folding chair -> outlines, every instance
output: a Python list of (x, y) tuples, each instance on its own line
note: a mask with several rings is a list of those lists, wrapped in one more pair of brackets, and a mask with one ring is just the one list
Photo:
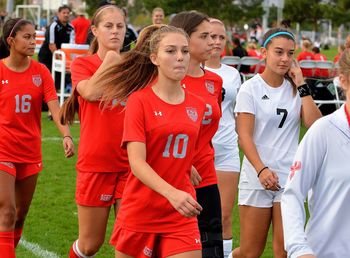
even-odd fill
[(221, 63), (232, 66), (237, 67), (241, 64), (240, 63), (241, 58), (237, 56), (223, 56), (221, 60)]
[(66, 66), (66, 56), (64, 52), (60, 50), (53, 51), (52, 68), (51, 73), (54, 81), (56, 72), (58, 72), (61, 74), (60, 79), (60, 92), (58, 93), (60, 106), (61, 105), (62, 105), (65, 97), (69, 97), (70, 95), (69, 93), (65, 93), (65, 86)]
[(252, 73), (241, 73), (242, 78), (242, 82), (244, 82), (248, 79), (252, 77), (258, 72), (261, 65), (261, 64), (265, 63), (263, 62), (265, 61), (256, 57), (252, 57), (244, 56), (246, 57), (242, 57), (240, 61), (240, 64), (237, 69), (239, 70), (240, 66), (243, 65), (251, 66), (255, 66), (255, 71)]
[(334, 67), (335, 67), (333, 62), (331, 61), (323, 61), (319, 60), (321, 61), (314, 61), (315, 63), (315, 69), (316, 67), (315, 73), (318, 74), (322, 75), (322, 77), (331, 77), (331, 76), (333, 73)]
[(43, 31), (36, 31), (36, 39), (35, 37), (36, 42), (35, 53), (39, 53), (39, 51), (45, 39), (45, 32)]
[(301, 60), (300, 62), (299, 60), (299, 65), (301, 69), (311, 69), (312, 73), (311, 77), (312, 76), (314, 75), (314, 69), (316, 68), (316, 64), (314, 60)]
[(69, 72), (70, 70), (70, 66), (72, 61), (76, 58), (80, 56), (84, 56), (88, 54), (89, 46), (90, 45), (84, 44), (71, 44), (63, 43), (61, 46), (61, 50), (65, 53), (66, 57), (66, 68)]

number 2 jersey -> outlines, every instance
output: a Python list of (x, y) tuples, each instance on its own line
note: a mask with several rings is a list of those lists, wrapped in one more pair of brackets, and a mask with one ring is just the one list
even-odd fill
[(30, 60), (30, 65), (24, 72), (15, 72), (6, 67), (2, 60), (0, 60), (0, 161), (6, 161), (20, 163), (37, 163), (42, 161), (41, 144), (41, 118), (42, 102), (45, 101), (46, 103), (53, 100), (57, 100), (57, 96), (51, 74), (45, 66), (33, 60)]
[[(127, 142), (141, 142), (146, 144), (146, 161), (160, 177), (176, 188), (191, 194), (195, 199), (195, 191), (190, 181), (190, 172), (205, 107), (204, 101), (185, 89), (185, 100), (179, 104), (169, 104), (160, 99), (153, 91), (152, 86), (144, 89), (134, 93), (128, 98), (125, 118), (123, 142), (124, 147)], [(140, 232), (151, 232), (156, 233), (180, 231), (186, 229), (198, 229), (196, 217), (186, 218), (176, 211), (167, 199), (143, 184), (138, 178), (130, 174), (123, 193), (123, 197), (117, 220), (118, 225), (129, 230)]]
[[(235, 109), (235, 113), (249, 113), (255, 116), (253, 139), (260, 157), (263, 163), (278, 175), (280, 185), (284, 187), (289, 173), (298, 144), (300, 127), (301, 105), (301, 100), (298, 93), (293, 94), (293, 87), (288, 80), (284, 79), (283, 83), (278, 87), (275, 88), (268, 85), (258, 73), (252, 78), (244, 83), (241, 87), (238, 94)], [(242, 166), (239, 187), (242, 189), (263, 189), (258, 179), (255, 169), (244, 155)]]
[(199, 138), (199, 144), (198, 151), (196, 152), (193, 165), (197, 170), (202, 178), (201, 183), (195, 188), (200, 188), (211, 185), (217, 184), (217, 178), (214, 163), (214, 149), (211, 141), (218, 128), (221, 115), (222, 84), (222, 80), (220, 76), (208, 70), (204, 70), (204, 75), (200, 77), (194, 77), (187, 75), (185, 77), (182, 81), (186, 88), (194, 94), (201, 97), (205, 102), (206, 108), (202, 122), (201, 132)]

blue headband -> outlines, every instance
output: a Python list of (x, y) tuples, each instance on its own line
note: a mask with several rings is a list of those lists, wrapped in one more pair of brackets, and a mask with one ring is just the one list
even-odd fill
[(266, 48), (266, 46), (269, 42), (270, 40), (271, 42), (271, 39), (277, 36), (284, 35), (291, 37), (292, 40), (295, 41), (295, 39), (292, 33), (285, 31), (282, 31), (274, 33), (267, 38), (263, 44), (263, 47)]

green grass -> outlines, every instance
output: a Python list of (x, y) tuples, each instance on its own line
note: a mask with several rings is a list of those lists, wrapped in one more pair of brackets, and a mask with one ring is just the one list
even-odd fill
[[(36, 191), (25, 225), (23, 235), (26, 241), (38, 244), (42, 248), (56, 253), (61, 257), (68, 257), (68, 251), (72, 243), (76, 240), (78, 235), (77, 212), (74, 195), (76, 174), (75, 169), (76, 155), (71, 159), (64, 158), (61, 138), (53, 122), (47, 119), (47, 114), (43, 113), (42, 117), (43, 155), (44, 170), (40, 174)], [(114, 248), (108, 244), (109, 237), (113, 226), (114, 216), (111, 214), (106, 237), (106, 242), (96, 257), (103, 258), (114, 257)], [(239, 246), (239, 224), (238, 207), (236, 204), (233, 213), (233, 247)], [(16, 250), (18, 258), (38, 258), (21, 245)], [(262, 257), (269, 258), (273, 256), (272, 253), (271, 235), (269, 235), (268, 242), (264, 253)], [(76, 148), (78, 147), (79, 131), (79, 125), (75, 125), (71, 128)], [(301, 136), (306, 132), (305, 128), (302, 128)]]

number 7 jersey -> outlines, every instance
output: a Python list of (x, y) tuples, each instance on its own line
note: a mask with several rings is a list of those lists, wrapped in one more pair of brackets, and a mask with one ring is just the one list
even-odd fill
[[(127, 142), (143, 142), (146, 146), (146, 161), (160, 177), (176, 188), (191, 194), (195, 199), (195, 192), (190, 180), (190, 171), (205, 107), (203, 100), (185, 90), (185, 100), (179, 104), (169, 104), (160, 99), (153, 91), (150, 86), (140, 91), (133, 93), (129, 98), (126, 107), (123, 140), (124, 147)], [(190, 227), (197, 228), (196, 218), (186, 218), (173, 208), (168, 200), (145, 185), (132, 174), (130, 174), (123, 195), (121, 207), (118, 213), (117, 223), (130, 230), (145, 232), (173, 232)]]
[[(235, 109), (235, 113), (246, 113), (253, 114), (255, 117), (253, 136), (253, 140), (256, 146), (259, 155), (263, 163), (278, 175), (281, 186), (284, 187), (298, 145), (301, 113), (301, 101), (299, 94), (293, 95), (293, 87), (290, 82), (284, 79), (283, 83), (278, 87), (272, 87), (267, 84), (259, 74), (257, 74), (242, 85), (238, 93)], [(257, 173), (251, 163), (244, 157), (241, 170), (240, 185), (240, 189), (263, 189), (257, 177)]]
[(41, 162), (41, 115), (42, 101), (48, 102), (52, 100), (56, 100), (57, 96), (51, 75), (47, 68), (43, 65), (33, 60), (25, 71), (21, 72), (15, 72), (6, 67), (2, 60), (0, 60), (0, 161), (6, 161), (22, 163), (30, 163)]

